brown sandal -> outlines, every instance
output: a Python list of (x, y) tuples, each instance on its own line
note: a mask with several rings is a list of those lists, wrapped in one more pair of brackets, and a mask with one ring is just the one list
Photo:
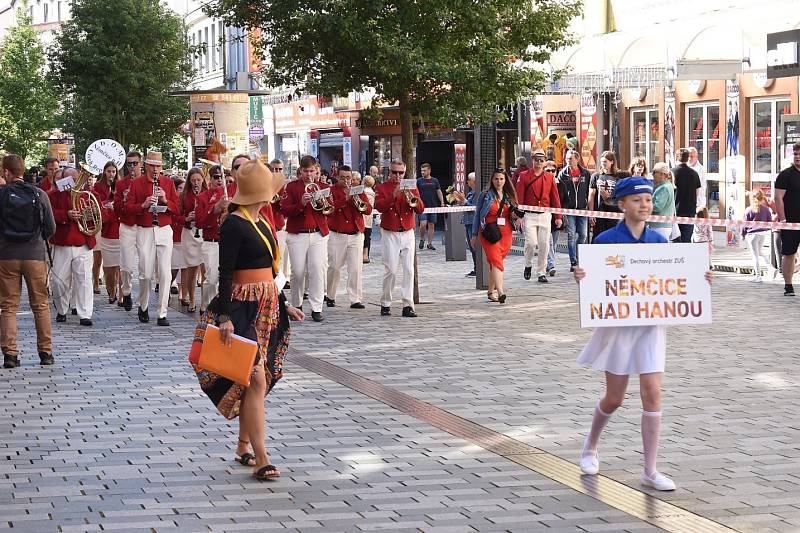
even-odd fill
[(256, 479), (261, 481), (268, 480), (280, 477), (280, 471), (274, 465), (268, 464), (256, 471), (253, 475)]

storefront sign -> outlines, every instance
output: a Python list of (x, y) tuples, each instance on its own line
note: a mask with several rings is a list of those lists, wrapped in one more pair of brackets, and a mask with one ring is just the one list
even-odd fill
[(454, 158), (455, 168), (453, 182), (455, 186), (455, 189), (463, 193), (466, 192), (466, 144), (460, 143), (454, 143)]
[(549, 112), (547, 115), (547, 128), (548, 134), (555, 133), (562, 135), (566, 133), (570, 133), (575, 134), (577, 123), (576, 112)]
[(665, 88), (664, 93), (664, 107), (665, 111), (664, 130), (664, 140), (665, 160), (670, 168), (675, 167), (675, 161), (674, 157), (675, 151), (675, 142), (676, 120), (675, 106), (676, 102), (674, 89), (669, 88)]
[(316, 158), (318, 157), (318, 140), (315, 138), (311, 138), (308, 145), (309, 147), (309, 154)]
[(329, 102), (320, 103), (317, 97), (311, 97), (304, 100), (296, 100), (289, 103), (275, 105), (275, 132), (280, 133), (287, 133), (297, 131), (306, 131), (314, 129), (325, 129), (345, 127), (349, 126), (349, 115), (345, 113), (337, 113)]
[(767, 34), (767, 77), (772, 78), (786, 77), (791, 76), (800, 75), (800, 29)]
[[(726, 192), (726, 210), (725, 217), (729, 220), (741, 220), (744, 215), (745, 192), (744, 157), (739, 154), (740, 134), (739, 102), (740, 90), (738, 82), (726, 81), (726, 154), (724, 166), (725, 170)], [(740, 247), (740, 233), (736, 226), (732, 225), (727, 228), (727, 246), (732, 247)]]
[(541, 96), (536, 96), (531, 99), (530, 128), (530, 137), (531, 149), (542, 147), (541, 144), (544, 139), (545, 124), (544, 123), (545, 114), (544, 109), (544, 98)]
[(352, 137), (348, 135), (342, 138), (342, 152), (343, 164), (348, 166), (352, 166)]
[(373, 120), (365, 119), (361, 118), (356, 120), (355, 123), (356, 127), (360, 128), (377, 127), (386, 127), (399, 126), (399, 119), (381, 119)]
[(595, 95), (591, 93), (586, 93), (581, 96), (580, 142), (581, 165), (588, 170), (595, 170), (597, 165), (597, 120)]
[(647, 244), (579, 245), (581, 264), (587, 275), (580, 283), (579, 298), (581, 327), (609, 327), (649, 325), (706, 324), (712, 322), (711, 295), (710, 284), (704, 279), (709, 263), (708, 247), (704, 244)]
[(793, 144), (800, 142), (800, 115), (795, 114), (791, 115), (783, 115), (781, 118), (781, 127), (783, 134), (783, 146), (781, 148), (782, 159), (781, 164), (781, 168), (785, 168), (792, 164), (793, 158)]

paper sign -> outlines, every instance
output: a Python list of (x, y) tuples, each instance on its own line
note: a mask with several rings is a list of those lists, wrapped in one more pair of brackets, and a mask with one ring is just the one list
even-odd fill
[(364, 192), (364, 186), (362, 185), (357, 185), (359, 186), (354, 186), (349, 188), (349, 196), (352, 196), (360, 194)]
[(402, 190), (412, 189), (416, 189), (417, 187), (416, 183), (416, 179), (403, 179), (400, 181), (399, 188)]
[(330, 196), (331, 192), (330, 188), (325, 188), (317, 190), (313, 194), (313, 199), (318, 200), (322, 198), (325, 198)]
[(56, 182), (57, 189), (62, 192), (69, 189), (74, 188), (75, 183), (73, 177), (69, 176), (58, 180)]
[(152, 213), (163, 213), (167, 211), (167, 206), (165, 205), (158, 205), (154, 204), (150, 207), (149, 211)]
[(709, 268), (708, 248), (706, 244), (673, 243), (669, 244), (579, 244), (580, 267), (586, 271), (586, 277), (581, 281), (579, 299), (581, 327), (611, 327), (645, 325), (705, 324), (712, 322), (711, 296), (710, 285), (704, 277)]

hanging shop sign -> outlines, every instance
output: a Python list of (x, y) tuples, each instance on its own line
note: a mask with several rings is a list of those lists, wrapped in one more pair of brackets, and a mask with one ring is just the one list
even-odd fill
[(555, 133), (562, 135), (566, 133), (576, 134), (577, 122), (576, 112), (572, 111), (568, 111), (566, 112), (547, 112), (547, 130), (548, 134)]
[(586, 93), (581, 96), (580, 135), (580, 145), (581, 163), (583, 167), (589, 170), (595, 170), (597, 165), (597, 109), (595, 95), (592, 93)]

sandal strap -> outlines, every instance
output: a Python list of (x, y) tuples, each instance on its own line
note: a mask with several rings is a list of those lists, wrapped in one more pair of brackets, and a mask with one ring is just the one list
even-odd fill
[(250, 441), (245, 441), (241, 439), (238, 439), (238, 442), (242, 444), (250, 444)]

